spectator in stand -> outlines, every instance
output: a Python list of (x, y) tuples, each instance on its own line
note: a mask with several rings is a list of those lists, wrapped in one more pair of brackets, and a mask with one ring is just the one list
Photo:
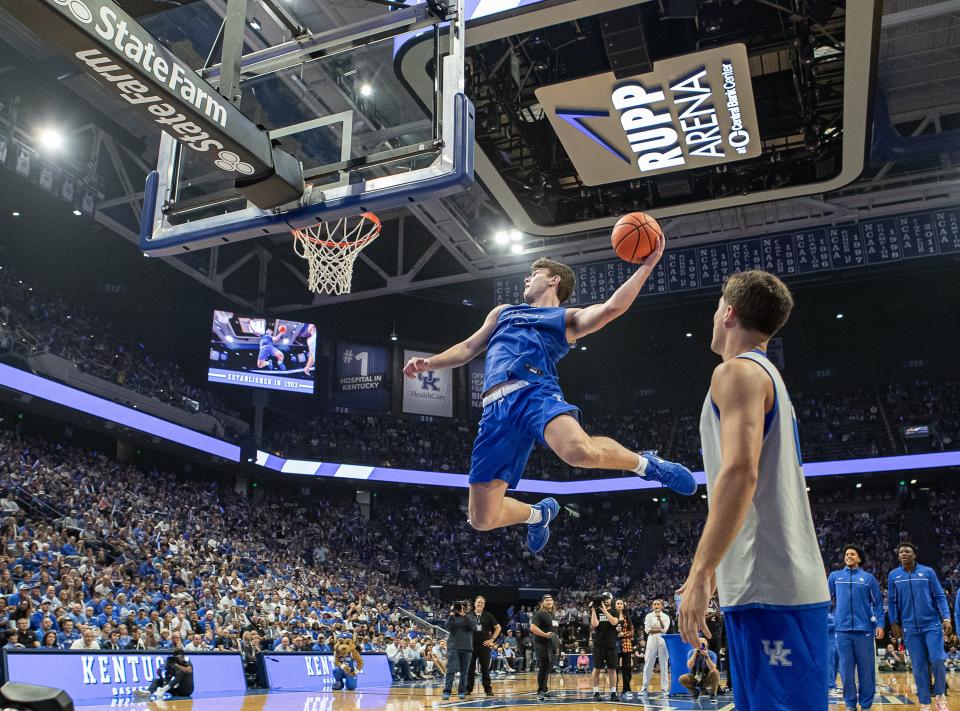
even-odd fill
[(76, 640), (71, 644), (70, 649), (77, 650), (98, 650), (100, 648), (95, 631), (89, 627), (83, 629), (81, 639)]

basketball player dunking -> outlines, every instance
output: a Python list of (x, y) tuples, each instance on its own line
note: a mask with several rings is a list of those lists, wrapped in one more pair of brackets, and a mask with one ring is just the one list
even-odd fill
[(725, 284), (713, 322), (712, 350), (724, 359), (714, 371), (702, 412), (700, 428), (709, 504), (709, 514), (686, 581), (679, 591), (682, 595), (678, 625), (684, 641), (696, 645), (698, 627), (709, 637), (705, 614), (714, 589), (718, 589), (727, 632), (730, 664), (735, 679), (734, 701), (738, 711), (826, 711), (828, 703), (827, 682), (827, 621), (830, 599), (806, 491), (793, 408), (781, 375), (765, 354), (768, 341), (786, 322), (794, 302), (788, 289), (778, 278), (762, 271), (748, 271), (732, 275)]
[(286, 327), (281, 325), (276, 335), (273, 334), (273, 329), (268, 328), (260, 338), (259, 345), (259, 350), (257, 362), (257, 367), (262, 369), (268, 365), (273, 369), (275, 364), (276, 369), (285, 370), (284, 359), (284, 353), (274, 346), (283, 336), (286, 331)]
[(633, 471), (689, 496), (697, 487), (688, 469), (650, 454), (638, 454), (605, 437), (590, 437), (579, 424), (579, 409), (565, 401), (559, 385), (556, 365), (577, 339), (597, 331), (627, 311), (664, 252), (664, 237), (660, 236), (655, 250), (641, 263), (639, 268), (606, 302), (581, 309), (560, 307), (574, 291), (574, 274), (570, 267), (548, 259), (537, 259), (524, 281), (523, 304), (498, 306), (490, 312), (481, 328), (466, 340), (431, 358), (411, 358), (403, 370), (408, 379), (423, 371), (462, 366), (486, 349), (482, 416), (472, 455), (468, 509), (471, 527), (483, 531), (524, 523), (528, 524), (527, 546), (535, 553), (543, 549), (549, 537), (549, 524), (559, 513), (559, 504), (549, 497), (532, 506), (505, 496), (507, 489), (517, 486), (535, 441), (543, 442), (570, 466)]

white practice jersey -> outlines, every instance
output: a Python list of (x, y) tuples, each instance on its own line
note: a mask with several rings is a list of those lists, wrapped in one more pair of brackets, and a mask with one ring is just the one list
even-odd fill
[[(781, 375), (761, 350), (756, 350), (737, 356), (755, 362), (767, 372), (775, 387), (775, 404), (765, 419), (757, 486), (743, 526), (718, 568), (716, 581), (722, 609), (751, 608), (813, 607), (830, 602), (824, 567), (812, 519), (803, 472), (794, 410)], [(701, 415), (700, 430), (709, 501), (713, 499), (716, 480), (721, 464), (720, 415), (709, 391)]]

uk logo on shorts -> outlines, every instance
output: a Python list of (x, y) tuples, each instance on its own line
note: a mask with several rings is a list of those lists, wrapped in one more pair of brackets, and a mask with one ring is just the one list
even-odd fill
[(79, 21), (85, 24), (89, 24), (93, 19), (93, 14), (87, 5), (81, 0), (54, 0), (55, 3), (68, 8), (73, 16)]
[(771, 647), (771, 640), (762, 640), (764, 654), (768, 656), (770, 665), (787, 667), (792, 666), (792, 662), (787, 658), (793, 651), (789, 648), (784, 648), (784, 640), (774, 640)]

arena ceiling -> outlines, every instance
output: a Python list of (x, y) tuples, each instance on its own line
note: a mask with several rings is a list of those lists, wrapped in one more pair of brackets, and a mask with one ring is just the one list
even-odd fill
[[(884, 3), (875, 76), (874, 120), (892, 123), (901, 138), (944, 136), (943, 151), (928, 141), (923, 151), (891, 154), (875, 149), (860, 180), (828, 193), (674, 216), (663, 221), (672, 245), (703, 244), (749, 235), (957, 204), (960, 197), (960, 156), (950, 134), (960, 127), (960, 0), (888, 0)], [(528, 234), (520, 256), (493, 247), (492, 232), (511, 223), (503, 198), (481, 178), (469, 192), (451, 199), (427, 202), (386, 216), (384, 235), (360, 258), (351, 295), (314, 298), (304, 287), (304, 264), (292, 254), (289, 240), (255, 240), (164, 260), (171, 266), (240, 305), (260, 310), (286, 312), (345, 301), (461, 284), (524, 271), (532, 256), (548, 255), (574, 264), (609, 257), (608, 228), (543, 235)], [(144, 175), (153, 167), (158, 146), (148, 126), (132, 119), (116, 98), (55, 54), (35, 34), (5, 14), (0, 1), (0, 15), (9, 51), (0, 52), (0, 73), (39, 68), (51, 92), (65, 88), (99, 119), (74, 130), (88, 138), (89, 154), (63, 166), (82, 179), (96, 170), (97, 207), (92, 219), (136, 244)], [(287, 19), (254, 2), (246, 37), (247, 50), (259, 49), (289, 38), (289, 19), (315, 31), (352, 23), (385, 13), (384, 5), (372, 0), (284, 0)], [(200, 67), (226, 12), (227, 0), (190, 0), (177, 10), (143, 15), (142, 22), (186, 61)], [(767, 10), (786, 11), (793, 0), (704, 0), (699, 7), (733, 17), (752, 1)], [(351, 93), (333, 84), (315, 88), (331, 109), (361, 108)], [(384, 73), (383, 95), (406, 90), (394, 78)], [(151, 0), (125, 0), (127, 7), (144, 12), (159, 4)], [(21, 96), (1, 95), (4, 104), (28, 105), (31, 95), (24, 90)], [(26, 141), (29, 127), (18, 129)], [(372, 133), (372, 140), (390, 140)]]

